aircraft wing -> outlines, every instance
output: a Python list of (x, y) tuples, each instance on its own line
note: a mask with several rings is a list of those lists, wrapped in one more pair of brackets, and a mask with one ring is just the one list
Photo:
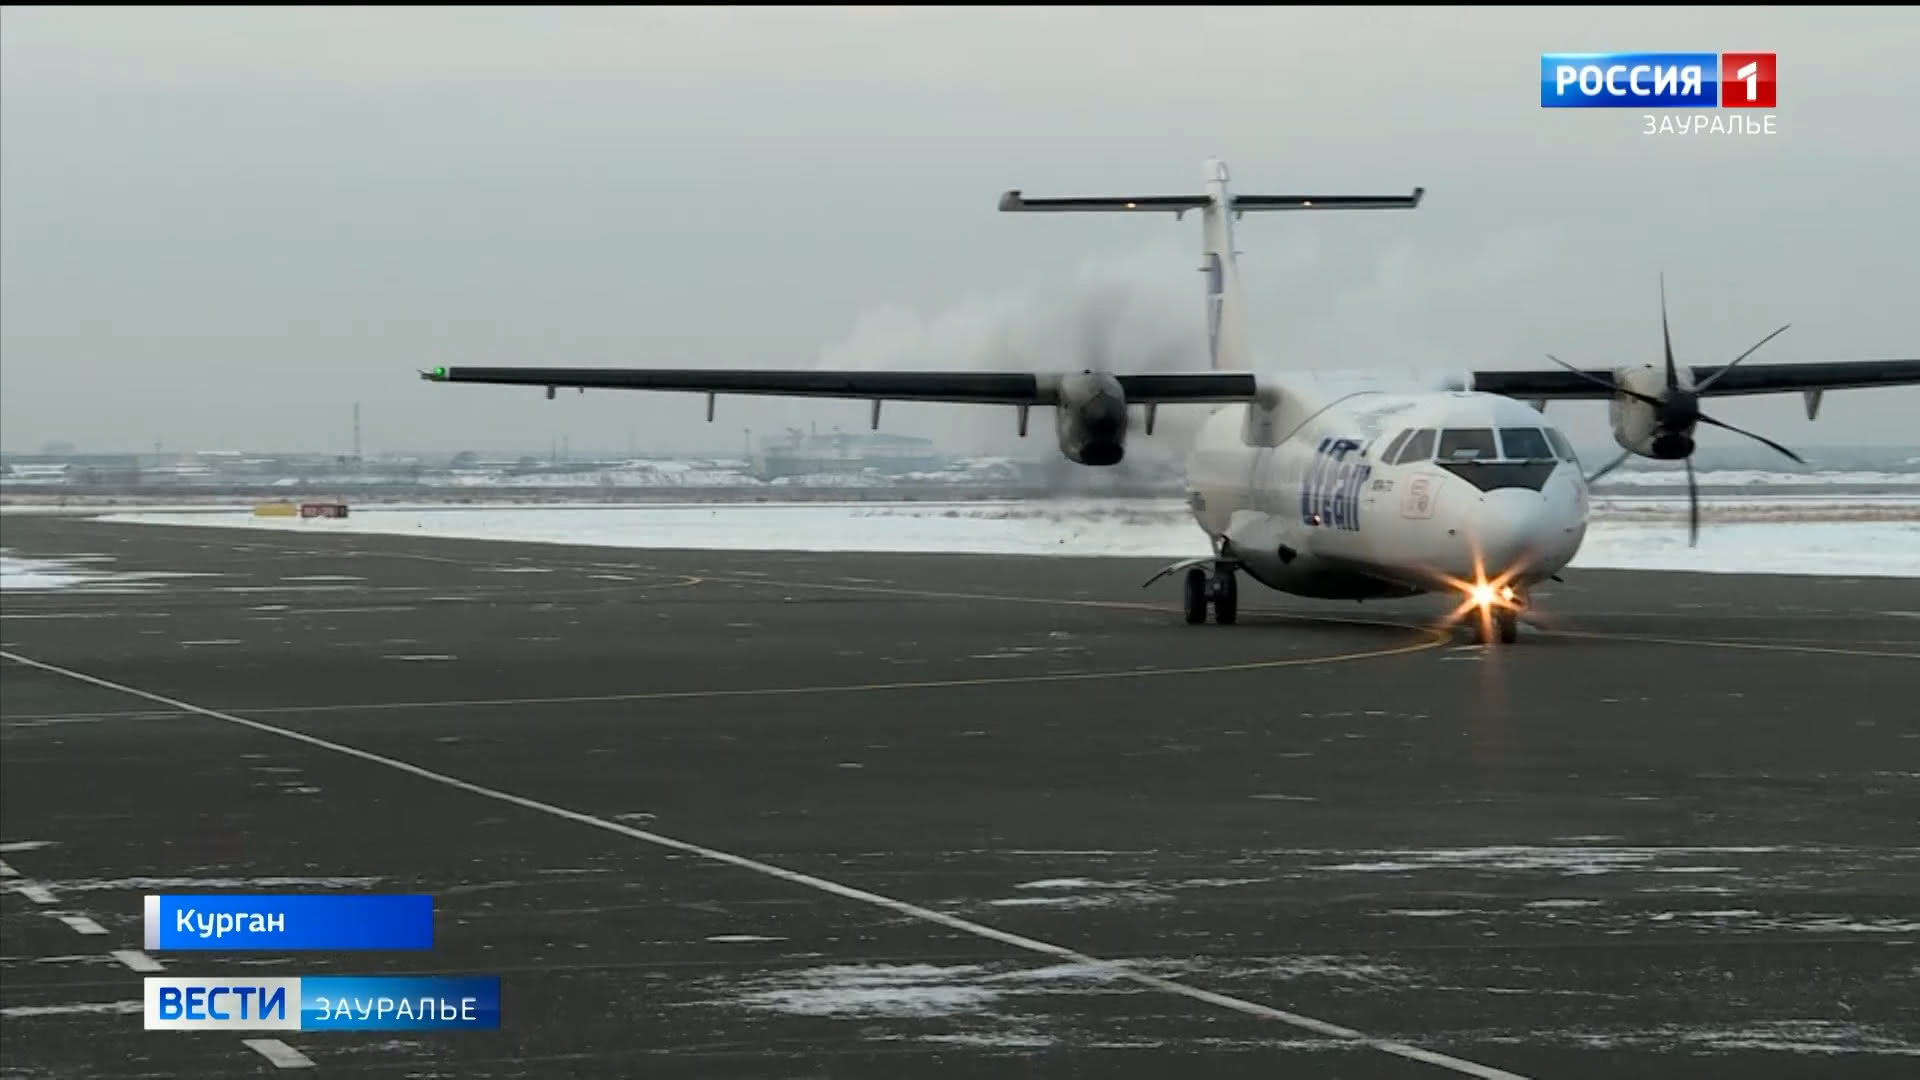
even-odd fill
[[(1738, 366), (1711, 384), (1712, 396), (1745, 395), (1797, 392), (1813, 394), (1832, 390), (1911, 385), (1920, 385), (1920, 359), (1815, 362)], [(1582, 374), (1563, 369), (1473, 371), (1471, 389), (1529, 401), (1611, 398), (1615, 376), (1612, 370), (1593, 369)], [(1696, 384), (1704, 383), (1722, 372), (1724, 365), (1691, 366)]]
[[(551, 368), (449, 366), (423, 370), (420, 377), (431, 382), (529, 386), (546, 388), (619, 389), (884, 400), (1022, 405), (1057, 404), (1061, 374), (966, 371), (951, 372), (722, 369)], [(1114, 374), (1128, 402), (1146, 405), (1254, 400), (1257, 388), (1254, 374), (1241, 371), (1205, 371), (1188, 373)]]

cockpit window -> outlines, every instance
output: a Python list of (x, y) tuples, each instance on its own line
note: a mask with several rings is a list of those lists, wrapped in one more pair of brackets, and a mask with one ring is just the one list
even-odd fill
[(1500, 437), (1504, 458), (1508, 460), (1549, 460), (1555, 458), (1555, 452), (1540, 428), (1501, 428)]
[(1578, 459), (1570, 443), (1560, 431), (1549, 428), (1546, 433), (1557, 454), (1562, 460), (1578, 464)]
[(1442, 462), (1498, 459), (1493, 429), (1447, 429), (1442, 432), (1436, 460)]
[(1390, 464), (1397, 462), (1396, 454), (1409, 437), (1414, 433), (1409, 429), (1401, 432), (1390, 442), (1380, 456), (1380, 460), (1385, 463)]
[(1435, 439), (1435, 429), (1419, 429), (1402, 445), (1397, 456), (1389, 463), (1396, 464), (1410, 462), (1428, 461), (1432, 456)]

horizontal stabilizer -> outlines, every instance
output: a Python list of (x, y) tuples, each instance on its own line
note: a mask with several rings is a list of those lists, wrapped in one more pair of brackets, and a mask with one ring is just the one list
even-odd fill
[[(1111, 213), (1166, 212), (1183, 213), (1211, 205), (1210, 196), (1204, 194), (1173, 196), (1097, 196), (1030, 199), (1017, 190), (1011, 190), (1000, 196), (999, 209), (1004, 212), (1102, 212)], [(1370, 209), (1412, 209), (1420, 205), (1425, 188), (1415, 187), (1410, 195), (1234, 195), (1228, 197), (1231, 209), (1238, 213), (1262, 211)]]
[[(777, 370), (765, 369), (680, 369), (477, 367), (453, 366), (423, 370), (420, 377), (432, 382), (530, 386), (550, 388), (619, 389), (934, 402), (1041, 405), (1057, 403), (1061, 373)], [(1252, 372), (1204, 371), (1187, 373), (1117, 374), (1113, 376), (1129, 403), (1152, 404), (1249, 401), (1255, 399), (1258, 387)]]

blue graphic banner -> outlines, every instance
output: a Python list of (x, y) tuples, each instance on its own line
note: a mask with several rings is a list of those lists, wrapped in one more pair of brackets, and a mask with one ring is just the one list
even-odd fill
[(497, 1030), (500, 1025), (499, 976), (427, 976), (335, 977), (303, 976), (300, 981), (300, 1031), (442, 1030)]
[(303, 1031), (377, 1031), (498, 1030), (500, 1026), (499, 976), (202, 976), (150, 976), (145, 981), (144, 1026), (146, 1030)]
[(203, 895), (148, 895), (144, 905), (144, 940), (147, 951), (300, 951), (427, 950), (433, 946), (433, 899), (427, 894), (207, 894)]

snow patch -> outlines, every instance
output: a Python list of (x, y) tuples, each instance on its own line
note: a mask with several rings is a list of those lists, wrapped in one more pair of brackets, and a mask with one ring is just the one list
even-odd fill
[[(328, 523), (330, 531), (652, 549), (920, 552), (1178, 558), (1208, 554), (1208, 542), (1181, 501), (1065, 499), (1045, 502), (676, 504), (613, 508), (566, 506), (503, 508), (479, 515), (467, 508), (409, 509), (374, 507)], [(1598, 505), (1574, 568), (1920, 577), (1920, 499), (1794, 501), (1784, 497), (1766, 502), (1708, 501), (1698, 548), (1688, 548), (1683, 508), (1645, 501), (1629, 506)], [(112, 512), (101, 521), (311, 532), (312, 522), (220, 511), (188, 514)], [(511, 566), (502, 573), (540, 573), (547, 568)]]

